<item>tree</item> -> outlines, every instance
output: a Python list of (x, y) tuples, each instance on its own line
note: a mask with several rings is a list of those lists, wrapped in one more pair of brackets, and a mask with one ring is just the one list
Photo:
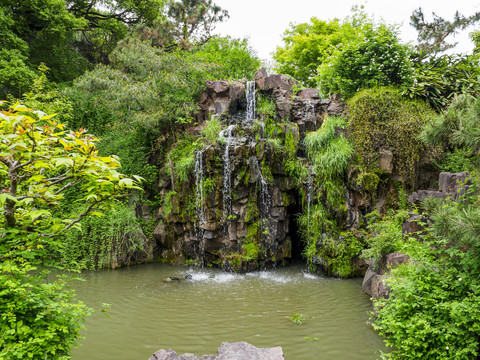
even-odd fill
[(304, 23), (296, 25), (292, 25), (284, 33), (283, 40), (286, 46), (277, 48), (273, 56), (277, 63), (276, 70), (283, 74), (289, 75), (309, 86), (315, 86), (316, 82), (317, 68), (326, 61), (332, 55), (336, 48), (344, 45), (357, 38), (358, 29), (351, 23), (347, 22), (341, 23), (337, 18), (329, 22), (322, 21), (314, 17), (310, 19), (310, 23)]
[(188, 47), (190, 43), (205, 44), (212, 36), (212, 31), (214, 30), (216, 23), (224, 21), (229, 17), (228, 12), (212, 2), (214, 0), (182, 0), (172, 2), (169, 7), (167, 13), (172, 25), (172, 31), (174, 38), (182, 48)]
[[(139, 178), (129, 179), (117, 171), (120, 165), (116, 156), (100, 157), (94, 144), (99, 140), (82, 129), (75, 131), (67, 131), (64, 125), (53, 120), (54, 115), (48, 115), (17, 104), (7, 107), (5, 102), (0, 102), (2, 108), (0, 115), (0, 203), (4, 210), (0, 222), (0, 334), (0, 358), (16, 359), (35, 358), (65, 359), (77, 338), (81, 323), (88, 311), (83, 304), (75, 299), (73, 293), (65, 290), (65, 281), (60, 279), (55, 282), (47, 282), (45, 276), (45, 266), (55, 266), (54, 251), (61, 247), (61, 235), (70, 228), (79, 227), (80, 220), (88, 215), (98, 214), (112, 198), (121, 196), (125, 189), (138, 189)], [(78, 189), (76, 210), (67, 216), (59, 210), (67, 189)]]
[(127, 35), (129, 28), (135, 25), (142, 24), (149, 26), (153, 25), (155, 21), (163, 16), (165, 0), (93, 0), (66, 0), (66, 6), (69, 12), (77, 18), (86, 20), (87, 24), (81, 32), (80, 36), (77, 36), (77, 45), (81, 53), (92, 63), (109, 63), (108, 56), (115, 47), (117, 43)]
[(412, 14), (410, 18), (410, 25), (414, 27), (418, 32), (418, 43), (417, 48), (420, 53), (426, 56), (427, 55), (435, 54), (449, 49), (455, 47), (457, 43), (447, 43), (446, 40), (448, 36), (457, 34), (460, 30), (464, 30), (471, 25), (479, 21), (480, 21), (480, 11), (470, 16), (466, 17), (458, 12), (456, 12), (452, 21), (447, 20), (432, 12), (433, 20), (432, 22), (426, 22), (422, 8), (417, 8)]
[(326, 95), (333, 93), (339, 93), (345, 98), (351, 98), (359, 90), (382, 86), (406, 86), (413, 83), (413, 64), (409, 58), (409, 51), (407, 46), (400, 44), (396, 28), (382, 24), (376, 25), (366, 22), (363, 27), (361, 35), (355, 40), (335, 49), (334, 54), (319, 66), (317, 80), (321, 91)]

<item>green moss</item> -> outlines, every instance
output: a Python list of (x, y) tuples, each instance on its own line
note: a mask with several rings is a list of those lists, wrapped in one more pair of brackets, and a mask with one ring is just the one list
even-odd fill
[[(299, 137), (295, 135), (294, 131), (291, 126), (288, 126), (285, 132), (285, 147), (288, 159), (289, 158), (290, 159), (295, 157), (297, 153), (298, 149)], [(298, 131), (298, 126), (296, 130)]]
[(348, 102), (348, 107), (350, 122), (351, 137), (361, 165), (369, 171), (374, 171), (379, 168), (379, 150), (387, 150), (392, 152), (394, 169), (399, 175), (409, 180), (414, 187), (419, 164), (423, 157), (425, 147), (419, 139), (419, 135), (424, 125), (434, 114), (431, 108), (421, 102), (404, 99), (396, 89), (390, 88), (379, 88), (360, 92)]
[(244, 261), (257, 260), (259, 256), (260, 252), (260, 249), (258, 243), (254, 241), (250, 241), (243, 244), (241, 253), (243, 262)]

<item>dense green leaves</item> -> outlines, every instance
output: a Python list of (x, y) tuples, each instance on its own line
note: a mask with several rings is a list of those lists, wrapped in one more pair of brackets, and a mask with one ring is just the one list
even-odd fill
[(390, 151), (392, 153), (394, 170), (414, 185), (416, 181), (418, 166), (424, 155), (425, 147), (418, 137), (423, 127), (433, 116), (433, 111), (427, 106), (420, 102), (405, 100), (398, 91), (392, 88), (380, 88), (359, 92), (348, 104), (350, 119), (350, 127), (356, 153), (361, 164), (372, 170), (379, 169), (380, 150)]
[(328, 22), (322, 21), (313, 16), (310, 23), (304, 23), (290, 26), (283, 35), (284, 47), (278, 47), (273, 56), (277, 63), (276, 70), (283, 74), (287, 74), (304, 83), (310, 86), (316, 86), (317, 67), (326, 62), (336, 49), (358, 38), (357, 33), (359, 29), (349, 22), (341, 23), (338, 19)]
[(68, 290), (66, 279), (60, 279), (55, 282), (47, 282), (45, 274), (37, 275), (38, 269), (26, 263), (18, 263), (8, 260), (0, 262), (0, 335), (0, 358), (5, 359), (68, 359), (71, 347), (76, 343), (80, 330), (83, 326), (83, 320), (91, 311), (80, 301), (76, 300), (73, 291)]
[(413, 83), (413, 65), (409, 58), (408, 47), (400, 44), (396, 29), (382, 24), (377, 26), (367, 24), (364, 28), (361, 36), (355, 41), (350, 42), (335, 50), (331, 57), (318, 68), (318, 85), (325, 96), (331, 93), (340, 93), (345, 99), (353, 96), (360, 90), (380, 86), (405, 86)]
[(443, 55), (445, 56), (434, 57), (424, 61), (419, 61), (415, 63), (415, 71), (414, 75), (415, 81), (403, 90), (405, 94), (412, 98), (419, 98), (431, 105), (436, 110), (440, 112), (445, 109), (455, 96), (461, 93), (466, 93), (477, 97), (480, 93), (480, 71), (478, 55), (469, 55), (465, 56), (457, 55)]

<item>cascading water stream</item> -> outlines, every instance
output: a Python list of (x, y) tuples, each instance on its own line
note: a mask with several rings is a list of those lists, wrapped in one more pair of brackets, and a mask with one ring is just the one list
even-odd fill
[(311, 211), (310, 211), (312, 199), (313, 187), (312, 181), (312, 177), (309, 173), (309, 175), (307, 179), (307, 190), (306, 194), (307, 206), (307, 233), (308, 241), (310, 238), (310, 215)]
[(255, 119), (256, 107), (255, 83), (255, 82), (256, 81), (248, 81), (246, 85), (246, 98), (247, 102), (246, 115), (246, 120), (250, 120)]
[(199, 246), (199, 253), (204, 259), (204, 231), (202, 227), (205, 222), (204, 206), (203, 187), (203, 151), (200, 150), (195, 153), (195, 179), (196, 189), (195, 193), (196, 197), (196, 214), (195, 231), (197, 239)]
[(259, 180), (260, 186), (260, 195), (261, 202), (259, 207), (262, 224), (262, 234), (268, 234), (270, 229), (269, 223), (271, 198), (268, 189), (268, 183), (263, 176), (258, 160), (256, 156), (250, 158), (251, 164), (252, 169), (255, 169)]
[(234, 138), (232, 132), (236, 125), (231, 125), (226, 129), (222, 130), (219, 135), (220, 137), (224, 137), (226, 141), (225, 145), (224, 156), (224, 172), (223, 195), (223, 202), (224, 214), (227, 219), (231, 213), (232, 200), (231, 191), (231, 172), (232, 172), (230, 159), (229, 154), (229, 149), (230, 145), (234, 142)]
[(314, 125), (316, 128), (315, 112), (315, 108), (313, 103), (309, 100), (308, 99), (305, 103), (305, 107), (304, 114), (305, 121), (314, 121)]

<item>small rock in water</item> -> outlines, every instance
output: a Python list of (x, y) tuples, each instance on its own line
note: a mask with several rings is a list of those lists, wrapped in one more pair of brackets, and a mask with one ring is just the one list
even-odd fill
[(168, 278), (164, 279), (164, 282), (179, 282), (180, 280), (179, 278), (175, 277), (166, 277)]
[(187, 274), (185, 277), (185, 280), (189, 281), (193, 280), (193, 278), (191, 274)]
[(235, 359), (250, 360), (284, 360), (283, 352), (281, 347), (267, 348), (258, 348), (246, 342), (237, 342), (235, 343), (222, 343), (217, 352), (217, 355), (204, 355), (200, 358), (192, 354), (185, 354), (177, 355), (176, 351), (162, 349), (154, 353), (148, 360), (231, 360)]

